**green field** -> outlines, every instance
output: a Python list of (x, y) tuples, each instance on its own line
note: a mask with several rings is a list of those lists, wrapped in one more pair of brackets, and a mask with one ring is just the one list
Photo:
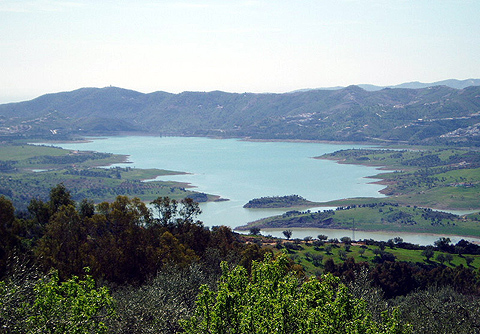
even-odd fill
[(450, 235), (478, 236), (480, 229), (480, 215), (476, 214), (461, 216), (414, 206), (404, 206), (387, 202), (374, 202), (367, 204), (353, 204), (325, 212), (295, 211), (290, 211), (284, 214), (262, 219), (237, 228), (237, 230), (248, 230), (253, 227), (263, 228), (328, 228), (351, 229), (354, 221), (356, 230), (371, 231), (392, 231), (416, 233), (428, 233)]
[[(119, 195), (138, 197), (144, 201), (151, 201), (157, 198), (166, 196), (176, 199), (182, 199), (188, 196), (199, 202), (218, 199), (217, 196), (194, 192), (188, 189), (188, 185), (182, 183), (153, 180), (163, 175), (182, 174), (182, 172), (153, 169), (142, 169), (113, 167), (109, 168), (98, 168), (102, 166), (108, 166), (116, 163), (125, 162), (126, 156), (105, 153), (73, 151), (53, 147), (22, 144), (1, 144), (0, 149), (0, 194), (12, 200), (17, 209), (24, 210), (32, 198), (46, 199), (51, 188), (62, 182), (71, 191), (73, 199), (77, 201), (87, 198), (96, 202), (107, 201), (112, 201)], [(143, 180), (152, 180), (147, 182)]]
[[(347, 150), (339, 151), (319, 157), (325, 159), (333, 159), (341, 163), (360, 164), (371, 166), (379, 166), (394, 172), (386, 172), (370, 177), (381, 180), (377, 182), (386, 185), (386, 189), (381, 192), (390, 196), (389, 201), (406, 205), (415, 205), (439, 209), (470, 210), (480, 209), (480, 152), (474, 150), (437, 148), (439, 149), (415, 150)], [(342, 202), (349, 204), (349, 200)], [(323, 205), (332, 205), (330, 202)]]
[(33, 157), (38, 156), (64, 156), (69, 154), (69, 151), (58, 148), (53, 147), (37, 146), (25, 144), (23, 145), (6, 145), (0, 146), (0, 160), (15, 161), (24, 162)]
[[(377, 263), (376, 258), (378, 258), (377, 252), (382, 249), (378, 246), (372, 245), (354, 244), (346, 249), (344, 243), (331, 244), (333, 243), (326, 243), (322, 246), (316, 246), (311, 242), (302, 242), (297, 244), (298, 250), (292, 249), (288, 249), (289, 256), (297, 263), (303, 266), (307, 274), (313, 275), (323, 271), (325, 262), (330, 258), (337, 264), (343, 263), (348, 258), (353, 258), (356, 263), (365, 262), (372, 264)], [(446, 255), (447, 253), (438, 251), (434, 251), (434, 255), (428, 260), (422, 254), (423, 250), (417, 250), (404, 249), (393, 246), (392, 248), (386, 247), (383, 251), (393, 254), (396, 261), (402, 261), (427, 265), (441, 265), (453, 268), (461, 265), (465, 267), (476, 269), (480, 268), (480, 255), (471, 255), (463, 256), (456, 254), (451, 254), (452, 260), (441, 263), (436, 257), (440, 254)], [(474, 260), (467, 266), (466, 257), (470, 257)], [(364, 248), (363, 255), (360, 251)], [(276, 252), (279, 251), (274, 248)]]

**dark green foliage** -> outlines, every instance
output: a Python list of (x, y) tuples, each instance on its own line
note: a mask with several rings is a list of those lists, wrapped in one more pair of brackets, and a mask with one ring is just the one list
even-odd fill
[(469, 256), (465, 256), (465, 259), (467, 266), (470, 266), (474, 259), (473, 257)]
[[(156, 202), (158, 211), (166, 214), (156, 216), (137, 198), (119, 197), (112, 203), (101, 203), (92, 214), (92, 203), (87, 200), (76, 207), (67, 190), (61, 186), (52, 191), (52, 198), (44, 202), (32, 200), (32, 218), (28, 220), (15, 217), (13, 204), (0, 196), (1, 246), (20, 269), (7, 271), (0, 285), (0, 328), (8, 328), (7, 333), (24, 333), (35, 330), (43, 332), (100, 332), (108, 330), (113, 333), (175, 333), (183, 330), (179, 323), (195, 314), (200, 322), (194, 301), (200, 285), (205, 283), (200, 299), (221, 304), (228, 299), (228, 305), (213, 307), (209, 310), (221, 310), (219, 326), (227, 323), (230, 333), (250, 319), (258, 332), (272, 332), (272, 326), (295, 332), (302, 326), (310, 328), (302, 332), (314, 332), (323, 329), (311, 314), (319, 315), (325, 323), (330, 321), (321, 300), (308, 299), (322, 287), (334, 295), (332, 307), (350, 311), (338, 315), (333, 333), (350, 331), (342, 326), (353, 321), (354, 326), (373, 326), (372, 333), (387, 331), (382, 313), (393, 312), (391, 305), (398, 305), (401, 317), (390, 323), (399, 333), (402, 324), (412, 323), (415, 333), (475, 333), (478, 329), (477, 321), (479, 308), (480, 282), (476, 268), (460, 265), (452, 269), (444, 264), (453, 261), (451, 254), (446, 253), (440, 263), (418, 264), (394, 261), (384, 247), (427, 249), (394, 239), (389, 242), (366, 241), (368, 245), (384, 246), (377, 254), (379, 264), (356, 263), (341, 246), (338, 250), (346, 260), (337, 264), (330, 257), (322, 265), (323, 257), (310, 251), (304, 254), (318, 271), (317, 275), (330, 272), (351, 286), (349, 293), (336, 278), (324, 278), (324, 282), (302, 279), (302, 268), (289, 259), (258, 262), (273, 251), (254, 243), (246, 245), (228, 227), (222, 226), (207, 229), (195, 218), (199, 212), (198, 205), (191, 200), (177, 201), (160, 197)], [(479, 247), (463, 240), (453, 247), (447, 238), (441, 238), (435, 245), (437, 250), (453, 251), (460, 249), (465, 254), (477, 254)], [(110, 307), (112, 300), (108, 291), (94, 286), (93, 278), (84, 275), (84, 266), (91, 267), (90, 273), (96, 280), (112, 286), (117, 313), (113, 318)], [(284, 244), (286, 250), (297, 256), (307, 247), (298, 239)], [(46, 275), (27, 270), (36, 260), (44, 270), (55, 268), (60, 275)], [(223, 260), (243, 266), (230, 272), (223, 264), (223, 277), (216, 289), (215, 280), (222, 274), (219, 263)], [(318, 245), (331, 253), (331, 244)], [(15, 251), (23, 255), (22, 260), (15, 260)], [(79, 327), (78, 313), (86, 320)], [(73, 326), (70, 331), (63, 327), (67, 322)], [(449, 312), (449, 308), (463, 318), (457, 318)], [(442, 330), (435, 321), (444, 323)], [(270, 295), (269, 288), (278, 290)], [(440, 287), (432, 293), (430, 287)], [(236, 307), (235, 317), (230, 307)], [(309, 309), (314, 304), (316, 311)], [(212, 296), (223, 297), (214, 300)]]
[(69, 192), (63, 184), (59, 184), (50, 190), (50, 199), (48, 203), (50, 211), (51, 216), (52, 215), (58, 211), (63, 206), (74, 205), (74, 201), (72, 200), (70, 192)]
[(373, 286), (368, 271), (362, 270), (357, 273), (354, 280), (348, 284), (349, 290), (356, 298), (360, 298), (366, 301), (368, 310), (372, 313), (373, 319), (377, 319), (381, 318), (381, 314), (392, 307), (397, 307), (399, 311), (399, 319), (401, 323), (407, 323), (412, 324), (412, 333), (418, 334), (433, 333), (447, 334), (454, 333), (464, 334), (477, 333), (480, 331), (479, 315), (480, 317), (480, 301), (478, 296), (474, 296), (462, 294), (448, 286), (433, 286), (423, 290), (412, 292), (407, 295), (394, 298), (387, 301), (383, 297), (383, 292), (377, 287)]
[(447, 261), (450, 265), (453, 259), (453, 255), (452, 254), (448, 254), (448, 253), (444, 255), (445, 259), (445, 261)]
[[(73, 154), (57, 156), (41, 156), (35, 157), (28, 159), (29, 163), (34, 164), (76, 164), (84, 162), (88, 160), (96, 160), (108, 158), (112, 156), (112, 154), (107, 153), (91, 152), (87, 153), (89, 154)], [(79, 175), (85, 175), (84, 173)]]
[(245, 208), (282, 208), (306, 206), (311, 206), (315, 205), (315, 203), (307, 200), (301, 196), (295, 195), (290, 195), (287, 196), (264, 197), (253, 199), (243, 206)]
[(425, 256), (426, 260), (429, 261), (430, 261), (430, 257), (431, 259), (434, 255), (434, 251), (432, 247), (427, 247), (426, 249), (422, 251), (422, 255)]
[(396, 299), (392, 303), (399, 308), (400, 319), (404, 322), (413, 324), (412, 329), (412, 333), (419, 334), (429, 333), (442, 334), (447, 334), (456, 333), (461, 334), (480, 333), (480, 300), (476, 297), (460, 294), (450, 287), (437, 288), (433, 287), (426, 290), (417, 292), (409, 295), (405, 297)]
[(0, 196), (0, 277), (3, 276), (7, 261), (9, 257), (13, 255), (14, 249), (19, 246), (19, 240), (14, 231), (16, 219), (14, 213), (15, 210), (12, 203), (3, 196)]
[(26, 320), (30, 315), (29, 311), (35, 299), (35, 288), (40, 279), (46, 277), (33, 269), (32, 264), (23, 258), (16, 257), (12, 257), (9, 265), (8, 276), (4, 281), (0, 281), (0, 333), (27, 333)]
[(42, 200), (32, 199), (29, 204), (28, 209), (29, 213), (34, 217), (35, 221), (35, 223), (43, 227), (47, 224), (50, 218), (51, 213), (48, 204), (43, 202)]
[(260, 233), (261, 229), (257, 227), (252, 227), (249, 229), (249, 233), (252, 235), (260, 235)]
[[(52, 268), (57, 270), (61, 279), (67, 279), (73, 275), (82, 275), (85, 267), (89, 267), (93, 278), (119, 284), (139, 284), (152, 277), (163, 267), (169, 265), (187, 266), (193, 262), (203, 259), (212, 273), (218, 271), (219, 260), (226, 260), (242, 264), (249, 269), (251, 261), (263, 257), (266, 250), (254, 245), (246, 245), (238, 242), (238, 237), (227, 227), (204, 228), (202, 221), (196, 220), (197, 215), (201, 212), (197, 203), (189, 197), (179, 201), (167, 197), (156, 199), (153, 204), (156, 211), (151, 211), (140, 199), (119, 196), (112, 203), (102, 202), (95, 208), (92, 202), (86, 199), (82, 201), (77, 209), (69, 193), (63, 185), (59, 185), (51, 190), (49, 201), (32, 200), (29, 207), (31, 214), (31, 220), (18, 219), (14, 215), (14, 208), (10, 201), (0, 196), (1, 216), (3, 222), (0, 226), (2, 241), (0, 245), (0, 274), (3, 276), (8, 258), (15, 250), (36, 261), (45, 272)], [(215, 254), (215, 259), (209, 255)]]
[(372, 266), (365, 262), (356, 263), (353, 258), (348, 257), (345, 261), (336, 265), (332, 258), (327, 259), (324, 264), (324, 271), (329, 272), (341, 278), (347, 282), (353, 281), (362, 269), (368, 269), (368, 277), (374, 286), (382, 289), (385, 298), (390, 299), (399, 296), (404, 296), (418, 289), (422, 290), (432, 287), (453, 287), (458, 293), (480, 296), (480, 280), (474, 268), (466, 267), (462, 265), (452, 268), (439, 264), (433, 264), (427, 265), (416, 263), (385, 260), (378, 263)]
[(79, 211), (80, 216), (85, 219), (86, 218), (91, 218), (95, 213), (95, 206), (93, 201), (87, 199), (83, 199), (80, 204)]
[(217, 275), (208, 274), (203, 267), (197, 264), (193, 264), (185, 268), (174, 266), (168, 266), (162, 269), (153, 279), (138, 287), (129, 286), (120, 288), (112, 293), (115, 303), (117, 316), (109, 319), (108, 324), (111, 333), (122, 334), (140, 334), (145, 333), (168, 334), (182, 332), (179, 321), (190, 317), (193, 313), (196, 297), (202, 284), (206, 284), (213, 287), (218, 277)]
[[(68, 277), (73, 274), (79, 275), (85, 266), (89, 266), (94, 277), (117, 283), (134, 282), (138, 283), (143, 281), (165, 265), (172, 263), (185, 266), (198, 258), (210, 244), (210, 232), (203, 227), (202, 223), (193, 219), (199, 213), (198, 204), (189, 199), (182, 200), (180, 204), (167, 198), (156, 200), (158, 210), (161, 202), (167, 207), (174, 208), (168, 221), (153, 217), (148, 207), (137, 198), (130, 199), (120, 195), (113, 203), (104, 202), (98, 205), (97, 212), (92, 214), (92, 204), (87, 201), (82, 202), (79, 213), (73, 205), (61, 205), (46, 224), (44, 233), (35, 249), (38, 258), (44, 268), (56, 268), (62, 277)], [(170, 207), (167, 203), (175, 203)]]
[(373, 260), (374, 263), (382, 263), (388, 261), (392, 262), (395, 261), (395, 257), (393, 254), (386, 251), (382, 249), (375, 249), (374, 252), (375, 253), (375, 257)]
[(292, 235), (292, 230), (285, 230), (282, 232), (284, 236), (288, 239), (290, 239)]
[[(296, 210), (292, 210), (281, 215), (265, 218), (258, 221), (254, 222), (255, 226), (262, 228), (282, 228), (305, 227), (303, 228), (312, 227), (320, 227), (327, 228), (340, 227), (340, 224), (336, 223), (334, 220), (335, 211), (331, 210), (324, 211), (312, 212), (309, 210), (302, 212)], [(236, 228), (239, 230), (245, 230), (249, 228), (249, 224)]]
[(450, 245), (451, 241), (450, 238), (442, 237), (435, 241), (434, 244), (440, 251), (448, 251), (452, 252), (454, 250), (452, 246)]
[(443, 253), (439, 253), (438, 255), (437, 253), (436, 260), (439, 262), (443, 265), (445, 263), (446, 259), (445, 255)]
[(402, 262), (384, 262), (383, 264), (375, 267), (370, 274), (374, 285), (380, 287), (383, 291), (386, 298), (390, 298), (401, 295), (405, 295), (415, 289), (417, 284), (413, 276), (413, 268), (406, 263)]

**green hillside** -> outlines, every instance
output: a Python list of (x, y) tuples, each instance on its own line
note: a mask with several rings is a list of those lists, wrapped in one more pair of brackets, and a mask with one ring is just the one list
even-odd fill
[(292, 139), (346, 141), (363, 141), (383, 143), (398, 142), (430, 145), (434, 144), (479, 145), (480, 129), (480, 87), (475, 86), (459, 89), (439, 86), (417, 89), (390, 88), (369, 92), (357, 86), (351, 86), (336, 90), (312, 90), (281, 94), (266, 94), (211, 92), (187, 92), (176, 94), (161, 92), (146, 94), (114, 87), (98, 88), (83, 88), (75, 91), (45, 95), (30, 101), (0, 105), (0, 135), (6, 138), (30, 137), (61, 138), (91, 134), (146, 133), (161, 135), (214, 136), (223, 137), (247, 137), (261, 139)]

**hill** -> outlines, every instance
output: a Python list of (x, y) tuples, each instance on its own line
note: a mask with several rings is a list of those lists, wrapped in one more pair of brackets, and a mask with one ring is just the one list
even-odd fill
[(435, 86), (446, 86), (452, 88), (459, 89), (463, 89), (470, 86), (480, 86), (480, 79), (469, 79), (463, 80), (450, 79), (446, 80), (430, 83), (422, 83), (417, 81), (404, 83), (398, 85), (388, 86), (378, 86), (366, 84), (357, 85), (364, 89), (369, 91), (373, 91), (380, 90), (386, 88), (403, 88), (414, 89), (425, 88)]
[(253, 139), (310, 140), (385, 142), (406, 142), (416, 144), (441, 144), (480, 145), (480, 87), (476, 86), (458, 89), (441, 86), (416, 89), (386, 89), (370, 92), (356, 86), (350, 86), (335, 90), (315, 90), (281, 94), (224, 93), (219, 91), (207, 92), (185, 92), (178, 94), (159, 92), (147, 94), (115, 87), (97, 88), (83, 88), (75, 91), (44, 95), (30, 101), (0, 105), (0, 135), (5, 138), (60, 138), (89, 135), (109, 135), (123, 133), (166, 135), (236, 137), (248, 137)]
[(290, 195), (286, 196), (282, 196), (264, 197), (252, 199), (242, 207), (247, 208), (278, 208), (301, 207), (312, 207), (319, 204), (318, 203), (309, 201), (302, 197), (297, 195)]

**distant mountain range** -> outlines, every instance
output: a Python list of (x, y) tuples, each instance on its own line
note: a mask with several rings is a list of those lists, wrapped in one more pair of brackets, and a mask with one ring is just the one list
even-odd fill
[(358, 86), (368, 91), (373, 91), (380, 90), (386, 88), (398, 88), (417, 89), (430, 87), (435, 86), (445, 86), (457, 89), (463, 89), (467, 87), (474, 86), (480, 86), (480, 79), (470, 79), (464, 80), (448, 79), (450, 80), (445, 80), (432, 83), (410, 82), (392, 86), (379, 86), (364, 84), (366, 85), (360, 85)]
[[(463, 80), (451, 79), (440, 81), (430, 83), (422, 83), (417, 81), (413, 82), (404, 83), (396, 85), (384, 86), (380, 86), (368, 84), (358, 84), (357, 86), (364, 89), (368, 91), (376, 91), (381, 90), (387, 88), (396, 88), (417, 89), (430, 87), (437, 86), (445, 86), (457, 89), (461, 89), (472, 86), (480, 86), (480, 79), (469, 79)], [(337, 87), (318, 88), (316, 89), (325, 90), (336, 90), (346, 88), (342, 86), (335, 86)], [(301, 89), (294, 92), (312, 90), (314, 89)]]
[[(73, 91), (45, 95), (29, 101), (0, 105), (0, 138), (66, 138), (89, 135), (140, 134), (196, 136), (241, 137), (288, 140), (292, 139), (377, 142), (405, 142), (417, 144), (433, 144), (480, 145), (480, 87), (475, 85), (480, 80), (473, 79), (464, 81), (446, 80), (425, 88), (396, 88), (414, 85), (428, 85), (419, 83), (402, 84), (393, 88), (373, 89), (369, 86), (370, 91), (356, 85), (338, 89), (318, 89), (279, 94), (227, 93), (218, 91), (208, 92), (185, 92), (178, 94), (159, 92), (147, 94), (115, 87), (97, 88), (84, 88)], [(446, 85), (451, 85), (464, 88), (451, 88)]]

